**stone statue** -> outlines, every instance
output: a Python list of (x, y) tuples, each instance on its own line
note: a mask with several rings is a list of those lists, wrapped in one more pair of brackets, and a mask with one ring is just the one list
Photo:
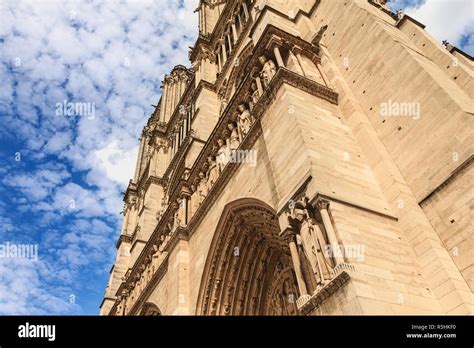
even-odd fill
[(262, 64), (263, 68), (260, 75), (263, 81), (264, 86), (267, 87), (273, 77), (276, 73), (276, 66), (274, 62), (270, 59), (266, 60), (268, 59), (264, 56), (259, 57), (260, 64)]
[(228, 124), (228, 128), (230, 131), (230, 137), (226, 140), (228, 140), (228, 147), (230, 150), (234, 150), (238, 148), (240, 144), (239, 135), (237, 128), (233, 122), (232, 122)]
[(171, 230), (175, 231), (181, 224), (181, 222), (179, 216), (179, 208), (177, 208), (174, 213), (173, 220), (173, 229)]
[(222, 115), (227, 107), (228, 104), (227, 101), (223, 100), (221, 100), (220, 106), (219, 115)]
[(258, 101), (260, 97), (260, 95), (257, 86), (255, 82), (253, 82), (251, 86), (251, 100), (252, 108), (254, 108)]
[(300, 235), (304, 253), (310, 264), (318, 285), (324, 285), (330, 278), (330, 273), (329, 262), (324, 255), (325, 241), (320, 240), (322, 237), (322, 232), (318, 225), (312, 225), (306, 221), (301, 228)]
[(212, 189), (211, 188), (217, 180), (219, 176), (219, 170), (215, 160), (214, 160), (212, 156), (208, 156), (207, 161), (209, 167), (207, 173), (208, 181), (207, 179), (208, 190)]
[(296, 296), (296, 292), (293, 287), (289, 278), (286, 278), (283, 284), (281, 296), (282, 296), (284, 300), (285, 310), (286, 308), (284, 315), (296, 315), (296, 310), (295, 306), (294, 299)]
[(271, 300), (271, 304), (272, 312), (273, 315), (280, 316), (284, 314), (283, 311), (283, 301), (279, 292), (276, 292), (273, 296)]
[(299, 238), (305, 255), (310, 264), (318, 285), (323, 286), (331, 277), (332, 262), (324, 253), (327, 244), (327, 241), (321, 228), (314, 217), (314, 210), (308, 203), (306, 199), (303, 200), (296, 203), (293, 214), (297, 221), (300, 221)]
[(201, 170), (198, 175), (199, 177), (199, 183), (197, 189), (198, 194), (198, 198), (199, 206), (203, 202), (208, 193), (208, 190), (207, 181), (205, 177), (205, 175)]
[(229, 161), (230, 159), (230, 152), (228, 147), (223, 139), (219, 138), (217, 141), (219, 148), (216, 159), (218, 165), (219, 173), (220, 174)]
[(253, 123), (253, 119), (249, 111), (244, 104), (240, 104), (238, 108), (239, 108), (240, 114), (238, 117), (238, 121), (240, 130), (242, 135), (243, 136), (247, 135)]

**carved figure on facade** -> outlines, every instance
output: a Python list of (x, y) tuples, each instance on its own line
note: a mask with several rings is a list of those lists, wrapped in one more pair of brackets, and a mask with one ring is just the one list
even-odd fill
[(217, 164), (213, 157), (214, 156), (208, 156), (207, 161), (208, 168), (207, 175), (207, 181), (208, 191), (209, 191), (217, 180), (219, 176), (219, 169)]
[(176, 208), (173, 217), (173, 226), (172, 230), (175, 231), (180, 225), (181, 227), (181, 221), (179, 217), (179, 208)]
[(207, 181), (205, 175), (203, 171), (200, 171), (198, 175), (199, 179), (199, 182), (197, 188), (198, 198), (199, 206), (203, 202), (208, 193), (208, 188)]
[(221, 103), (220, 105), (220, 109), (219, 114), (222, 115), (226, 108), (228, 104), (226, 97), (227, 85), (227, 80), (225, 80), (222, 85), (219, 89), (218, 93), (218, 97)]
[(268, 59), (264, 56), (260, 56), (262, 57), (259, 57), (259, 61), (263, 67), (261, 72), (260, 75), (263, 81), (264, 87), (268, 86), (271, 80), (274, 76), (276, 73), (276, 66), (272, 59)]
[(229, 148), (226, 143), (223, 139), (220, 138), (217, 140), (218, 148), (216, 159), (218, 166), (219, 170), (219, 174), (223, 171), (230, 159), (230, 152)]
[(238, 108), (239, 108), (240, 113), (238, 116), (238, 122), (240, 130), (240, 135), (241, 133), (243, 139), (248, 133), (254, 121), (252, 116), (250, 112), (247, 107), (243, 104), (240, 104)]
[(260, 97), (260, 95), (256, 82), (252, 82), (251, 87), (251, 100), (250, 104), (251, 108), (249, 109), (253, 109), (257, 103)]
[(230, 132), (230, 136), (227, 140), (228, 144), (227, 142), (228, 147), (230, 150), (234, 150), (238, 148), (240, 144), (240, 138), (238, 129), (235, 124), (236, 123), (230, 122), (228, 125), (228, 129)]
[(331, 273), (333, 266), (332, 260), (325, 252), (328, 245), (328, 241), (324, 231), (324, 227), (316, 219), (316, 209), (310, 205), (307, 198), (303, 197), (302, 199), (295, 203), (290, 213), (289, 219), (290, 225), (294, 226), (298, 232), (296, 236), (298, 243), (302, 249), (305, 256), (310, 266), (319, 288), (327, 283), (331, 278)]

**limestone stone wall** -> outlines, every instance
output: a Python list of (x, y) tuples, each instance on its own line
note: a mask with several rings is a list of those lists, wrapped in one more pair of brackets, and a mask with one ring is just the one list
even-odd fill
[[(328, 200), (330, 220), (339, 245), (347, 247), (355, 253), (344, 257), (350, 279), (310, 314), (317, 315), (366, 314), (473, 314), (474, 264), (471, 256), (474, 245), (472, 218), (472, 121), (474, 92), (472, 60), (458, 53), (451, 53), (434, 40), (416, 21), (408, 17), (398, 20), (365, 0), (280, 1), (280, 0), (257, 1), (260, 11), (253, 10), (254, 21), (248, 35), (234, 51), (235, 57), (259, 42), (270, 25), (311, 43), (323, 26), (328, 26), (317, 46), (320, 66), (306, 56), (288, 59), (284, 68), (318, 83), (322, 90), (338, 92), (337, 103), (324, 98), (309, 87), (283, 82), (271, 94), (257, 125), (259, 134), (250, 149), (256, 156), (256, 163), (240, 163), (228, 178), (223, 189), (213, 193), (201, 220), (188, 229), (168, 247), (167, 266), (158, 282), (148, 285), (145, 302), (155, 303), (163, 314), (199, 314), (198, 302), (211, 243), (226, 205), (241, 198), (254, 198), (267, 204), (280, 216), (303, 184), (309, 182), (306, 193), (310, 200), (319, 195)], [(185, 152), (182, 167), (191, 173), (209, 141), (216, 143), (215, 128), (221, 118), (222, 104), (219, 95), (229, 78), (228, 102), (232, 102), (241, 81), (231, 80), (240, 65), (232, 65), (215, 81), (207, 59), (202, 72), (210, 84), (202, 87), (196, 78), (195, 115), (192, 125), (195, 138)], [(157, 224), (156, 213), (161, 207), (162, 184), (150, 184), (144, 194), (145, 206), (140, 211), (139, 222), (144, 227), (128, 258), (124, 256), (125, 247), (120, 248), (102, 313), (110, 312), (123, 274), (144, 259), (142, 249), (159, 242), (149, 240)], [(214, 25), (224, 6), (218, 6), (216, 12), (208, 12), (206, 21)], [(131, 233), (138, 221), (131, 219), (125, 229)], [(407, 112), (402, 116), (394, 108), (403, 104)], [(285, 40), (275, 41), (285, 47)]]
[(215, 231), (225, 205), (237, 199), (247, 197), (256, 198), (266, 203), (275, 208), (278, 201), (278, 196), (272, 176), (272, 170), (266, 149), (266, 145), (263, 138), (259, 138), (251, 150), (257, 151), (257, 159), (255, 167), (245, 163), (241, 164), (234, 174), (225, 190), (221, 193), (189, 240), (189, 244), (190, 302), (190, 309), (191, 313), (196, 313), (196, 305), (204, 267), (213, 235)]
[(425, 201), (422, 204), (422, 208), (439, 234), (444, 246), (462, 274), (464, 279), (458, 282), (466, 281), (473, 292), (474, 288), (474, 260), (472, 256), (474, 248), (474, 243), (473, 224), (474, 218), (472, 210), (473, 198), (473, 166), (471, 161), (470, 164), (460, 170), (460, 172), (449, 182)]

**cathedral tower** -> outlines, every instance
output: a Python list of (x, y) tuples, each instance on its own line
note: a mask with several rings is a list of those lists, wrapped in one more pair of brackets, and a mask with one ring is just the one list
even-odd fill
[(474, 275), (472, 217), (472, 170), (473, 58), (451, 45), (442, 46), (425, 31), (423, 24), (406, 15), (392, 13), (382, 0), (261, 0), (203, 1), (199, 3), (199, 36), (189, 54), (191, 69), (178, 65), (164, 78), (161, 98), (143, 130), (135, 178), (131, 180), (124, 197), (124, 220), (115, 261), (100, 312), (105, 315), (156, 315), (161, 314), (248, 315), (473, 314)]

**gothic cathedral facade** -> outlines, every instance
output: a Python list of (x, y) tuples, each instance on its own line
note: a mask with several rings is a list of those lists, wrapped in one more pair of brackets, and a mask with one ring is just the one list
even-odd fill
[(257, 315), (474, 314), (474, 240), (472, 220), (472, 171), (473, 58), (445, 41), (444, 48), (425, 31), (423, 25), (407, 15), (392, 13), (383, 0), (201, 0), (198, 5), (199, 37), (189, 53), (190, 69), (178, 64), (163, 80), (161, 99), (143, 129), (135, 175), (124, 194), (124, 219), (116, 255), (100, 311), (102, 315)]

